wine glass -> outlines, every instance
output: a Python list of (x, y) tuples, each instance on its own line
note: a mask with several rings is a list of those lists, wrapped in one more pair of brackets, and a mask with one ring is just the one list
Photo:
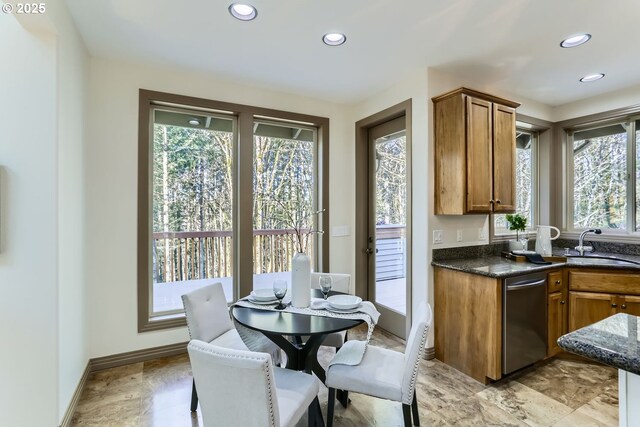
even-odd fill
[(287, 281), (283, 279), (278, 279), (273, 282), (273, 288), (274, 296), (279, 300), (279, 304), (274, 309), (281, 310), (287, 307), (282, 304), (282, 300), (285, 296), (287, 292)]
[(332, 287), (332, 278), (329, 276), (321, 276), (319, 279), (319, 286), (321, 291), (324, 296), (324, 300), (326, 300), (330, 291), (331, 291)]

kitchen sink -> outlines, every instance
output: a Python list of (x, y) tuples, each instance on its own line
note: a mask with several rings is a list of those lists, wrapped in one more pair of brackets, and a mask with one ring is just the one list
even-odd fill
[(586, 256), (568, 256), (566, 261), (570, 264), (593, 265), (627, 265), (631, 264), (636, 265), (640, 265), (640, 262), (622, 259), (614, 257)]

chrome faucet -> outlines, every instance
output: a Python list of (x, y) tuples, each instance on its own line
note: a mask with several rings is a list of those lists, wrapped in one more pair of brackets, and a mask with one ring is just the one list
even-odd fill
[(580, 234), (579, 238), (579, 242), (578, 246), (575, 247), (575, 250), (578, 251), (580, 256), (584, 256), (585, 251), (586, 252), (592, 252), (594, 247), (590, 246), (584, 246), (583, 242), (586, 234), (592, 232), (598, 235), (602, 233), (601, 229), (587, 229)]

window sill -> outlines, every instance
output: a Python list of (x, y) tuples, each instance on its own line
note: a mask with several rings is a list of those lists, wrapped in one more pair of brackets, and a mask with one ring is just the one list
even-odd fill
[(139, 322), (138, 327), (138, 333), (146, 332), (162, 330), (186, 326), (186, 319), (184, 313), (174, 314), (171, 315), (154, 317), (153, 319), (148, 319), (144, 321)]
[[(586, 235), (585, 240), (601, 241), (625, 243), (629, 243), (640, 244), (640, 233), (615, 233), (603, 231), (603, 233), (599, 235), (594, 234), (590, 233)], [(580, 231), (566, 231), (561, 233), (560, 238), (564, 239), (573, 240), (578, 240), (581, 233)]]

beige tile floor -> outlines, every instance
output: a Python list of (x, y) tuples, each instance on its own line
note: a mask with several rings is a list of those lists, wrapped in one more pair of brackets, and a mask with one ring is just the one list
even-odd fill
[[(558, 357), (526, 369), (498, 382), (485, 386), (436, 360), (422, 362), (417, 386), (421, 426), (614, 426), (618, 425), (617, 370), (571, 357)], [(96, 372), (91, 375), (73, 418), (73, 426), (122, 426), (195, 427), (203, 425), (200, 412), (190, 413), (191, 374), (188, 356), (185, 354)], [(401, 404), (350, 393), (352, 403), (347, 410), (337, 403), (334, 425), (353, 427), (378, 426), (402, 426)], [(403, 351), (403, 342), (378, 329), (372, 339), (372, 344)], [(333, 355), (333, 350), (322, 348), (320, 355), (321, 363), (326, 364)], [(321, 386), (320, 400), (326, 417), (327, 389)], [(361, 328), (353, 332), (351, 338), (361, 338), (365, 331)], [(298, 426), (306, 426), (306, 420), (302, 419)]]

